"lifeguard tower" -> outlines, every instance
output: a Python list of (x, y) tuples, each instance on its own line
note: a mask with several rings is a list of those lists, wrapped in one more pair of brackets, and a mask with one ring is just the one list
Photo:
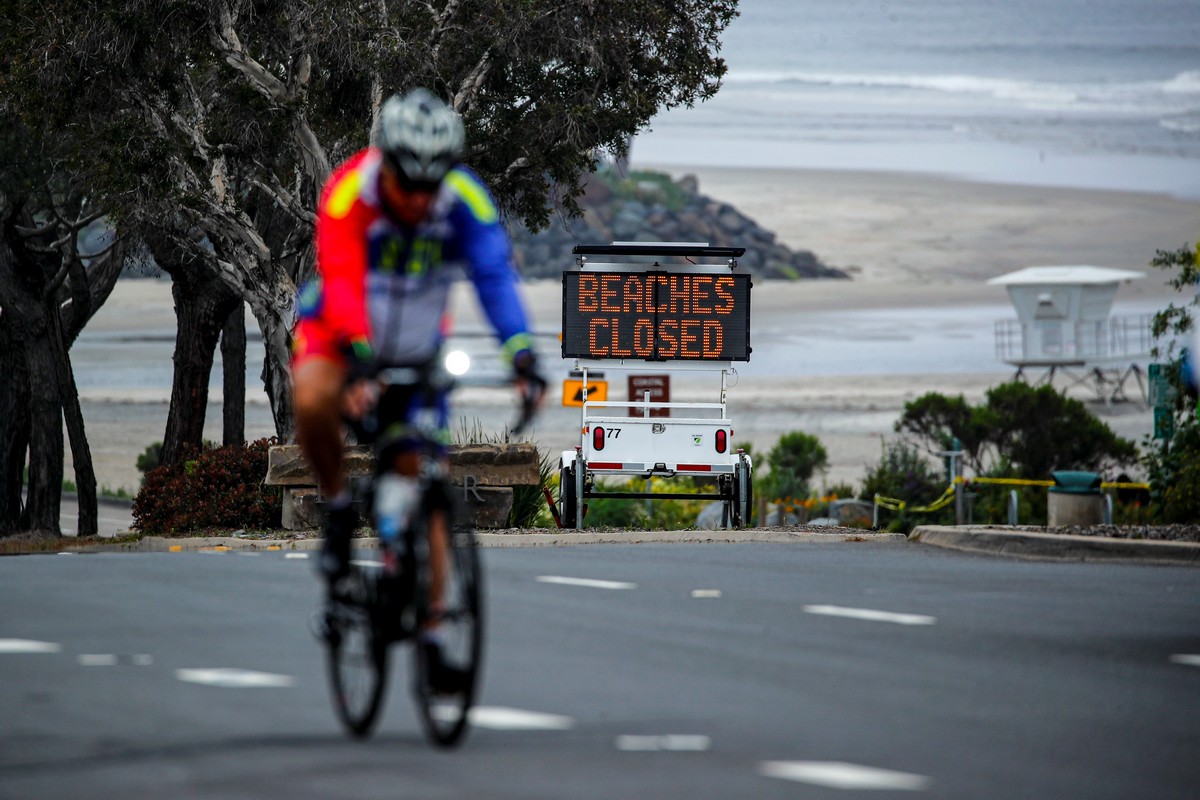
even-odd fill
[(1143, 401), (1146, 395), (1139, 362), (1149, 359), (1152, 340), (1149, 315), (1111, 316), (1112, 304), (1120, 283), (1145, 277), (1143, 272), (1088, 266), (1033, 266), (991, 279), (987, 284), (1005, 286), (1019, 319), (997, 321), (995, 328), (996, 358), (1017, 368), (1013, 380), (1027, 380), (1029, 371), (1044, 371), (1036, 383), (1052, 383), (1058, 371), (1072, 380), (1072, 385), (1090, 385), (1105, 402), (1126, 400), (1125, 383), (1131, 376), (1136, 379)]

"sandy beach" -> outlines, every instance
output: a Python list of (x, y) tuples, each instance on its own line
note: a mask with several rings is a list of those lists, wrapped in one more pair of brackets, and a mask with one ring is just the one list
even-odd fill
[[(996, 360), (992, 345), (992, 321), (1015, 316), (1003, 290), (985, 283), (990, 277), (1035, 264), (1081, 264), (1145, 270), (1156, 249), (1178, 248), (1200, 237), (1200, 204), (1152, 194), (983, 184), (897, 173), (668, 167), (662, 171), (698, 176), (701, 192), (736, 205), (793, 247), (813, 250), (824, 262), (851, 272), (853, 281), (757, 282), (753, 297), (752, 341), (773, 363), (753, 360), (730, 379), (729, 406), (737, 441), (748, 441), (764, 454), (784, 432), (800, 429), (820, 437), (831, 457), (824, 483), (859, 483), (867, 466), (875, 463), (905, 402), (931, 390), (981, 400), (988, 388), (1012, 376), (1012, 368)], [(140, 476), (133, 464), (146, 445), (163, 437), (169, 396), (173, 325), (169, 284), (159, 281), (123, 281), (72, 351), (100, 485), (135, 490)], [(551, 397), (534, 437), (550, 453), (572, 446), (578, 433), (578, 409), (561, 407), (558, 393)], [(1116, 306), (1145, 313), (1179, 299), (1158, 273), (1120, 287)], [(1151, 415), (1140, 404), (1092, 405), (1117, 432), (1139, 441), (1152, 427)], [(538, 329), (556, 333), (561, 323), (559, 284), (545, 281), (526, 286)], [(459, 392), (458, 416), (504, 421), (509, 400), (502, 392), (471, 389)], [(263, 393), (251, 381), (246, 434), (252, 438), (274, 433)], [(717, 400), (720, 380), (679, 377), (673, 384), (673, 400)], [(206, 428), (209, 438), (220, 440), (220, 389), (213, 390)], [(480, 325), (473, 301), (458, 304), (461, 331)], [(555, 386), (571, 365), (556, 358), (546, 358), (548, 377)], [(611, 399), (624, 398), (624, 374), (610, 373)], [(902, 342), (899, 358), (885, 354), (882, 345)], [(1092, 392), (1077, 386), (1071, 394), (1094, 401)], [(936, 358), (943, 348), (955, 358)]]

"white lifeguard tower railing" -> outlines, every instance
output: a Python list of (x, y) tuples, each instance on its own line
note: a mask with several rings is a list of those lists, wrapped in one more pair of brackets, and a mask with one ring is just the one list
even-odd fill
[(1030, 371), (1044, 371), (1036, 382), (1052, 383), (1059, 371), (1074, 382), (1091, 386), (1105, 402), (1126, 400), (1125, 385), (1130, 376), (1136, 379), (1142, 400), (1146, 399), (1141, 364), (1149, 359), (1152, 342), (1150, 315), (1110, 315), (1119, 283), (1144, 277), (1145, 273), (1092, 266), (1039, 266), (1026, 268), (991, 279), (987, 284), (1005, 286), (1019, 319), (998, 321), (995, 326), (996, 358), (1017, 368), (1013, 380), (1028, 379)]

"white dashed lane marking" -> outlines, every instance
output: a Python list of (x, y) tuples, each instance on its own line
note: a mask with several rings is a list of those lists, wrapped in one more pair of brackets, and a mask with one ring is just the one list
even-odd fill
[(136, 654), (129, 656), (114, 654), (81, 654), (76, 658), (81, 666), (89, 666), (94, 667), (124, 665), (143, 666), (149, 666), (153, 664), (153, 657), (148, 654)]
[(94, 667), (107, 666), (116, 666), (118, 657), (114, 654), (80, 654), (78, 657), (78, 663), (82, 666), (90, 666)]
[(23, 654), (46, 653), (56, 653), (61, 651), (61, 645), (54, 643), (32, 640), (12, 638), (14, 639), (0, 639), (0, 654)]
[(629, 590), (638, 588), (636, 583), (557, 576), (538, 576), (536, 580), (543, 583), (612, 590)]
[(308, 553), (294, 552), (290, 552), (285, 554), (284, 558), (289, 560), (293, 559), (304, 560), (309, 558)]
[(691, 592), (691, 597), (696, 598), (719, 598), (723, 596), (721, 590), (713, 589), (696, 589)]
[(701, 752), (710, 749), (711, 739), (706, 735), (665, 734), (663, 735), (626, 735), (618, 736), (615, 743), (618, 750), (630, 752), (645, 752), (662, 751), (685, 752)]
[(913, 774), (841, 762), (795, 761), (770, 761), (760, 764), (759, 770), (764, 776), (844, 790), (896, 790), (919, 791), (929, 788), (930, 778)]
[(905, 625), (932, 625), (936, 623), (936, 617), (914, 614), (895, 613), (878, 610), (845, 607), (830, 605), (804, 605), (803, 611), (810, 614), (840, 617), (869, 621), (886, 622)]
[(1184, 665), (1200, 667), (1200, 654), (1175, 654), (1170, 657), (1170, 662)]
[(470, 710), (468, 718), (471, 725), (476, 727), (494, 730), (518, 730), (523, 731), (546, 730), (566, 730), (573, 727), (575, 721), (570, 717), (566, 716), (507, 707), (477, 706)]
[(292, 676), (232, 668), (190, 668), (176, 670), (175, 675), (181, 681), (225, 688), (286, 688), (294, 685), (295, 680)]

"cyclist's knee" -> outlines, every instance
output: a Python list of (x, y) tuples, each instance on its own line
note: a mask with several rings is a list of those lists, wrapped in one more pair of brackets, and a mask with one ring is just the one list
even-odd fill
[(334, 363), (321, 359), (311, 358), (296, 366), (293, 376), (293, 404), (297, 417), (308, 418), (334, 413), (338, 410), (344, 377), (344, 370)]

